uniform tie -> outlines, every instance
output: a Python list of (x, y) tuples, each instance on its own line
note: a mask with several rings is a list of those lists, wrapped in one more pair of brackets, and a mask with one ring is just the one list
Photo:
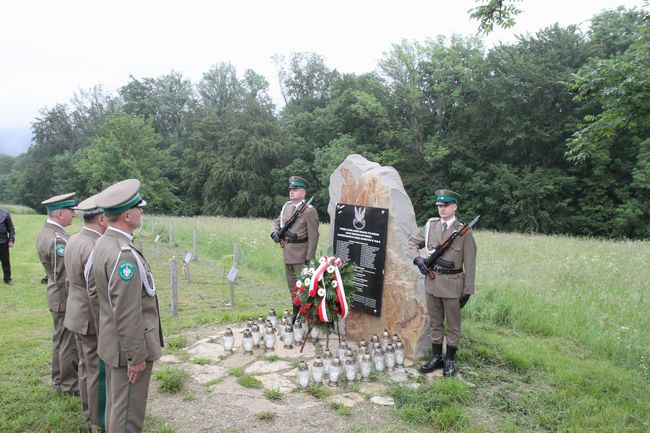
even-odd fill
[(443, 222), (442, 227), (442, 234), (444, 235), (446, 232), (448, 227), (446, 222)]

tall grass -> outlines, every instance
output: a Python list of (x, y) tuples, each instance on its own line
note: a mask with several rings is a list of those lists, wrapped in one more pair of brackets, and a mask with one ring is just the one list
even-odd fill
[(6, 204), (0, 203), (0, 208), (6, 209), (6, 210), (12, 214), (14, 214), (19, 215), (17, 214), (24, 215), (31, 214), (35, 215), (37, 212), (33, 209), (29, 207), (21, 205)]

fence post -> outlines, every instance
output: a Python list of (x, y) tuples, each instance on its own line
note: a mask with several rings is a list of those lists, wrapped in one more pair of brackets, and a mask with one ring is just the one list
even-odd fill
[(193, 259), (194, 261), (198, 261), (198, 236), (196, 226), (194, 226), (193, 229)]
[(169, 261), (171, 284), (171, 316), (177, 316), (178, 289), (178, 280), (177, 276), (176, 259), (174, 255)]

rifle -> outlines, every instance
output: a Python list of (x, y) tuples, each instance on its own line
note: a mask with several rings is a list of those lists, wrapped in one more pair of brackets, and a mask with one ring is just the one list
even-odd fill
[[(308, 201), (303, 203), (300, 207), (296, 209), (292, 215), (287, 221), (283, 227), (278, 231), (278, 236), (280, 240), (280, 244), (281, 248), (284, 248), (285, 244), (283, 239), (288, 236), (288, 230), (295, 221), (299, 215), (303, 213), (311, 203), (314, 197), (312, 196)], [(294, 233), (294, 239), (296, 236)]]
[(437, 265), (443, 268), (451, 268), (454, 264), (441, 258), (442, 254), (447, 250), (458, 236), (464, 236), (478, 221), (481, 215), (477, 215), (470, 223), (463, 225), (460, 230), (454, 230), (450, 237), (440, 245), (436, 246), (425, 262), (428, 269), (428, 275), (431, 280), (435, 279), (435, 275), (432, 270)]

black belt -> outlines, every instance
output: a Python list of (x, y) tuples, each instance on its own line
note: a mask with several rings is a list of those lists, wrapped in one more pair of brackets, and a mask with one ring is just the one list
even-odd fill
[(296, 244), (306, 243), (309, 240), (306, 238), (304, 239), (299, 239), (293, 240), (289, 239), (285, 239), (285, 243)]
[(442, 275), (456, 274), (464, 272), (462, 268), (458, 269), (448, 269), (442, 268), (435, 266), (432, 270), (436, 273)]

